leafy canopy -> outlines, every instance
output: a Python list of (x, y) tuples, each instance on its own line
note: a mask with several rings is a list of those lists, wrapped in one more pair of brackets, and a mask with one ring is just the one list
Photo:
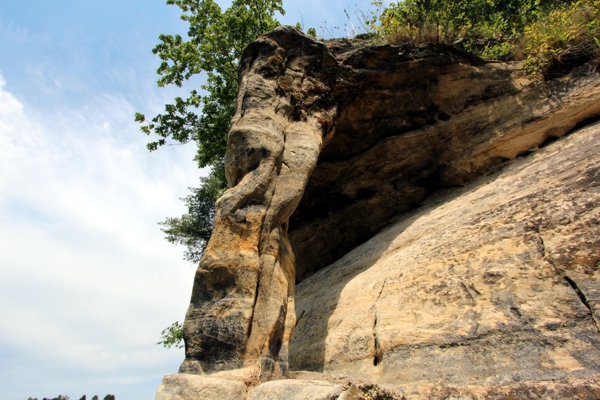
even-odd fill
[(234, 0), (229, 8), (223, 11), (214, 0), (167, 0), (168, 5), (177, 5), (183, 12), (181, 19), (189, 23), (188, 40), (184, 40), (180, 35), (169, 35), (163, 34), (159, 36), (160, 43), (152, 50), (162, 61), (157, 71), (160, 76), (157, 83), (161, 87), (172, 84), (181, 87), (190, 77), (204, 72), (207, 82), (201, 86), (202, 94), (193, 89), (187, 99), (176, 97), (173, 103), (166, 105), (164, 113), (159, 114), (148, 122), (143, 114), (136, 113), (135, 120), (143, 124), (141, 130), (148, 135), (155, 134), (159, 139), (147, 144), (148, 149), (152, 151), (168, 143), (168, 139), (181, 143), (196, 142), (198, 147), (196, 159), (200, 167), (211, 166), (224, 158), (226, 146), (226, 139), (230, 121), (234, 114), (238, 88), (237, 73), (238, 60), (245, 46), (260, 35), (275, 28), (279, 23), (274, 17), (275, 11), (284, 14), (281, 0)]
[[(167, 0), (167, 5), (177, 5), (183, 12), (181, 19), (189, 24), (187, 37), (163, 34), (159, 36), (160, 43), (151, 50), (160, 57), (158, 87), (173, 85), (181, 87), (193, 76), (203, 74), (206, 80), (199, 90), (191, 90), (187, 98), (176, 97), (172, 103), (165, 105), (165, 110), (148, 121), (142, 113), (136, 113), (135, 120), (142, 124), (141, 129), (146, 135), (154, 135), (155, 140), (146, 145), (151, 152), (171, 142), (184, 144), (193, 141), (198, 145), (195, 159), (200, 167), (211, 167), (209, 177), (200, 178), (200, 188), (190, 188), (191, 194), (182, 199), (189, 211), (179, 218), (168, 218), (160, 224), (168, 242), (184, 245), (187, 249), (184, 254), (185, 260), (198, 263), (212, 232), (216, 201), (227, 187), (224, 171), (224, 161), (229, 124), (235, 112), (238, 88), (237, 66), (243, 50), (254, 39), (278, 26), (279, 22), (273, 17), (277, 11), (283, 15), (282, 0), (233, 0), (231, 6), (223, 11), (214, 0)], [(177, 322), (162, 331), (160, 344), (168, 348), (172, 346), (181, 347), (182, 335), (182, 326)]]
[(163, 226), (162, 231), (167, 234), (166, 239), (171, 243), (185, 246), (184, 259), (193, 263), (199, 262), (212, 233), (213, 223), (214, 225), (215, 206), (216, 200), (222, 195), (226, 188), (225, 180), (224, 166), (222, 162), (214, 166), (209, 176), (200, 178), (201, 185), (197, 188), (190, 188), (191, 194), (181, 199), (187, 205), (188, 213), (178, 218), (168, 218), (159, 224)]

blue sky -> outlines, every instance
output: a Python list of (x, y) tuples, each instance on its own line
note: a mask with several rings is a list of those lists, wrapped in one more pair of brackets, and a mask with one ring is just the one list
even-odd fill
[[(165, 5), (165, 0), (3, 0), (0, 7), (0, 399), (19, 400), (66, 395), (73, 397), (113, 394), (120, 400), (152, 399), (163, 375), (175, 372), (183, 358), (183, 351), (155, 345), (163, 328), (184, 317), (190, 295), (195, 266), (182, 260), (183, 249), (165, 242), (157, 222), (186, 211), (178, 198), (186, 195), (188, 186), (196, 186), (201, 172), (193, 161), (194, 145), (165, 147), (151, 154), (145, 148), (146, 138), (132, 118), (136, 110), (153, 116), (177, 94), (184, 94), (200, 85), (198, 78), (182, 89), (156, 87), (158, 60), (151, 52), (160, 33), (186, 33), (186, 26), (179, 18), (179, 8)], [(347, 22), (343, 9), (367, 9), (371, 1), (307, 0), (283, 2), (288, 15), (279, 18), (282, 23), (294, 24), (303, 18), (305, 27), (342, 26)]]

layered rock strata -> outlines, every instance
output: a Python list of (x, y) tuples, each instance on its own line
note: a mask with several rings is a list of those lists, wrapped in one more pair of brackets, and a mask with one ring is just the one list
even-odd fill
[(422, 392), (423, 385), (464, 385), (513, 384), (524, 381), (560, 381), (600, 374), (600, 122), (556, 142), (534, 154), (516, 160), (501, 171), (445, 194), (430, 199), (420, 208), (404, 216), (369, 241), (304, 281), (296, 288), (298, 323), (290, 347), (291, 367), (348, 375), (378, 383), (395, 383), (407, 391)]
[(584, 378), (570, 378), (560, 381), (527, 381), (516, 383), (489, 383), (482, 385), (457, 385), (439, 381), (401, 389), (392, 385), (381, 385), (360, 381), (343, 376), (308, 373), (299, 373), (291, 379), (270, 381), (256, 386), (248, 386), (237, 380), (186, 374), (174, 374), (165, 376), (157, 392), (156, 400), (282, 400), (367, 400), (468, 399), (516, 399), (520, 400), (557, 399), (600, 399), (600, 374)]
[[(421, 205), (427, 197), (440, 189), (459, 186), (499, 169), (511, 160), (571, 131), (577, 124), (600, 114), (600, 78), (588, 68), (547, 84), (531, 85), (519, 75), (516, 65), (478, 62), (448, 46), (401, 47), (386, 45), (368, 46), (360, 40), (324, 44), (310, 39), (291, 27), (281, 27), (259, 38), (245, 49), (239, 64), (240, 84), (237, 109), (229, 135), (225, 169), (230, 188), (218, 202), (213, 234), (196, 274), (191, 301), (184, 325), (186, 357), (179, 371), (183, 373), (203, 374), (247, 368), (237, 377), (263, 380), (283, 374), (287, 370), (290, 339), (297, 324), (291, 352), (293, 366), (324, 370), (333, 364), (374, 380), (387, 363), (393, 368), (391, 351), (404, 345), (394, 323), (375, 339), (372, 332), (389, 325), (383, 314), (373, 322), (377, 302), (366, 294), (364, 303), (355, 302), (357, 312), (367, 324), (347, 337), (328, 322), (341, 304), (335, 298), (350, 281), (339, 266), (348, 261), (346, 257), (327, 269), (329, 275), (311, 275), (333, 262), (392, 222), (396, 216)], [(396, 283), (396, 277), (382, 285), (368, 284), (359, 294), (371, 287), (382, 300)], [(447, 268), (445, 258), (437, 259), (421, 259), (428, 271)], [(501, 293), (495, 304), (519, 304), (511, 291)], [(302, 282), (302, 304), (295, 305), (295, 282)], [(586, 335), (580, 342), (583, 353), (597, 344)], [(478, 318), (485, 313), (478, 308), (470, 314), (473, 326), (483, 325)], [(439, 325), (459, 314), (440, 315)], [(515, 340), (526, 340), (530, 332), (526, 328)], [(509, 333), (513, 326), (508, 319), (500, 321)], [(422, 353), (422, 359), (434, 360), (437, 353)], [(333, 340), (336, 351), (326, 345), (339, 333), (340, 341)], [(461, 260), (470, 254), (468, 245), (463, 255), (456, 254)], [(446, 322), (459, 332), (467, 328)], [(350, 309), (340, 308), (339, 321)], [(418, 299), (400, 309), (415, 307)], [(471, 281), (464, 281), (467, 293), (470, 289)], [(492, 321), (484, 330), (494, 331)], [(575, 275), (569, 279), (578, 286)]]

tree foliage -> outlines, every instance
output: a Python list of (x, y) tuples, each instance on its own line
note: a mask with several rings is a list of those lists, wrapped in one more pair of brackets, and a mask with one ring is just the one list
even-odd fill
[(283, 15), (282, 0), (233, 0), (231, 6), (223, 11), (214, 0), (168, 0), (166, 4), (178, 6), (183, 12), (181, 19), (189, 24), (187, 36), (160, 34), (160, 43), (151, 51), (159, 56), (161, 62), (157, 71), (159, 78), (157, 82), (159, 87), (170, 85), (181, 87), (193, 76), (203, 74), (206, 81), (199, 90), (193, 89), (187, 98), (176, 97), (172, 103), (165, 105), (165, 110), (148, 121), (142, 113), (136, 113), (135, 120), (142, 124), (141, 131), (148, 135), (152, 135), (157, 139), (147, 144), (148, 150), (153, 151), (166, 144), (196, 142), (197, 152), (195, 159), (200, 167), (211, 167), (211, 172), (208, 178), (201, 178), (200, 187), (190, 189), (192, 193), (182, 199), (189, 211), (179, 218), (167, 218), (161, 225), (169, 242), (186, 246), (184, 258), (192, 262), (198, 262), (211, 234), (214, 215), (214, 203), (227, 187), (223, 164), (230, 121), (234, 115), (238, 88), (237, 65), (243, 49), (258, 36), (280, 25), (274, 16), (277, 11)]
[(225, 179), (224, 166), (222, 162), (215, 164), (209, 176), (200, 178), (201, 183), (199, 188), (189, 188), (192, 193), (181, 199), (187, 206), (188, 212), (179, 218), (168, 218), (163, 222), (159, 223), (163, 226), (162, 231), (167, 234), (166, 239), (171, 243), (185, 246), (184, 259), (193, 263), (199, 262), (211, 235), (214, 222), (215, 208), (215, 202), (223, 193), (226, 188)]
[(162, 344), (165, 348), (169, 348), (173, 346), (179, 348), (185, 347), (181, 344), (183, 340), (183, 325), (176, 321), (170, 326), (164, 329), (161, 333), (161, 340), (156, 344)]
[(235, 0), (224, 12), (214, 0), (167, 0), (168, 5), (177, 5), (183, 12), (181, 19), (189, 24), (187, 41), (180, 35), (159, 35), (160, 42), (152, 51), (160, 57), (161, 63), (157, 71), (160, 76), (158, 83), (159, 87), (170, 85), (182, 86), (187, 79), (204, 72), (207, 82), (201, 86), (202, 91), (192, 90), (187, 100), (177, 96), (173, 103), (166, 105), (164, 113), (158, 114), (148, 122), (143, 114), (136, 113), (135, 120), (143, 124), (141, 130), (148, 135), (155, 134), (159, 139), (147, 144), (148, 149), (152, 151), (166, 144), (170, 140), (181, 143), (195, 141), (198, 147), (196, 158), (200, 167), (212, 165), (223, 159), (226, 146), (226, 138), (230, 121), (234, 113), (238, 87), (237, 74), (237, 66), (239, 58), (245, 46), (261, 34), (271, 30), (277, 26), (278, 22), (274, 17), (275, 12), (284, 13), (281, 0)]
[(390, 40), (416, 43), (429, 42), (441, 42), (450, 44), (458, 42), (469, 51), (485, 58), (493, 58), (506, 59), (510, 57), (513, 44), (523, 35), (525, 28), (539, 19), (543, 15), (562, 4), (572, 3), (572, 0), (458, 0), (454, 1), (432, 0), (408, 0), (391, 4), (381, 15), (381, 31)]

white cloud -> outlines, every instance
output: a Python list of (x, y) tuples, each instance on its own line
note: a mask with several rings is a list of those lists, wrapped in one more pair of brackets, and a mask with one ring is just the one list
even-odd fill
[(198, 172), (193, 161), (193, 146), (170, 147), (149, 155), (144, 145), (145, 139), (132, 119), (135, 110), (122, 96), (107, 94), (98, 95), (76, 109), (67, 109), (50, 115), (30, 109), (4, 88), (6, 84), (0, 74), (0, 272), (0, 374), (0, 392), (3, 399), (22, 399), (31, 396), (55, 396), (59, 393), (75, 396), (114, 393), (120, 398), (137, 399), (151, 398), (163, 374), (175, 371), (183, 356), (182, 351), (166, 350), (155, 345), (162, 329), (185, 315), (195, 268), (181, 260), (183, 250), (166, 243), (157, 223), (166, 217), (179, 215), (185, 210), (178, 198), (187, 194), (187, 187), (197, 183)]

